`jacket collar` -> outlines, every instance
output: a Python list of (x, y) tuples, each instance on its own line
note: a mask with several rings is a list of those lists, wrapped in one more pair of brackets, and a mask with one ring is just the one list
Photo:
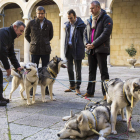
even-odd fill
[[(77, 21), (75, 22), (75, 26), (78, 27), (85, 27), (85, 25), (81, 18), (79, 17), (77, 17)], [(71, 24), (70, 23), (68, 20), (67, 22), (63, 23), (65, 24), (67, 28), (69, 28)]]
[[(101, 12), (98, 18), (97, 17), (97, 22), (103, 15), (107, 14), (105, 10), (101, 9)], [(92, 16), (91, 14), (90, 19), (88, 19), (88, 23), (89, 21), (91, 25), (92, 23)]]
[(17, 36), (17, 35), (14, 30), (12, 25), (11, 24), (10, 29), (13, 41)]

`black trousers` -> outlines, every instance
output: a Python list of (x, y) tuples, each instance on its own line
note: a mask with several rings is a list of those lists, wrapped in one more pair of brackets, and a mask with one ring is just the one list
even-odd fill
[[(32, 62), (37, 64), (37, 66), (38, 68), (40, 57), (42, 62), (42, 67), (46, 67), (49, 62), (50, 58), (50, 54), (46, 55), (33, 55), (32, 53), (31, 58), (31, 60)], [(46, 90), (48, 90), (48, 86), (47, 85)]]
[(39, 60), (41, 59), (42, 63), (42, 67), (46, 67), (49, 62), (50, 58), (50, 54), (46, 55), (33, 55), (32, 53), (31, 58), (31, 60), (32, 62), (37, 64), (37, 68), (39, 64)]
[(3, 74), (1, 68), (0, 70), (0, 99), (2, 99), (3, 95)]
[[(93, 81), (96, 80), (96, 76), (97, 66), (99, 66), (99, 68), (101, 76), (101, 80), (103, 81), (109, 79), (109, 77), (107, 65), (107, 54), (101, 53), (100, 54), (98, 53), (93, 55), (88, 55), (89, 71), (89, 81)], [(91, 95), (94, 95), (95, 89), (95, 84), (97, 83), (93, 82), (94, 83), (89, 82), (88, 85), (87, 89), (87, 93)], [(106, 95), (106, 93), (104, 89), (103, 85), (101, 82), (102, 91), (103, 95)]]
[[(67, 52), (66, 59), (67, 57), (67, 68), (68, 72), (69, 80), (73, 80), (74, 81), (70, 81), (70, 86), (73, 87), (75, 86), (76, 89), (79, 89), (81, 84), (81, 68), (82, 60), (75, 60), (73, 57), (72, 52), (72, 48), (69, 48)], [(75, 64), (76, 78), (76, 83), (75, 80), (74, 75), (73, 64), (73, 60)]]

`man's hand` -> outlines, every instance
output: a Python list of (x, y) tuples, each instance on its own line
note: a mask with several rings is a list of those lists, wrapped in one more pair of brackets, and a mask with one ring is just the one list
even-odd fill
[(16, 69), (18, 70), (19, 71), (20, 71), (24, 68), (20, 67)]
[(7, 77), (11, 75), (11, 69), (7, 69), (6, 71), (7, 73)]
[(90, 44), (87, 44), (86, 46), (88, 50), (89, 48), (89, 50), (94, 48), (94, 45)]

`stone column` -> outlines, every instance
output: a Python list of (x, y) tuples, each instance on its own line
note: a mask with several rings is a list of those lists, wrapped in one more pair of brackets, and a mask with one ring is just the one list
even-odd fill
[(65, 30), (63, 17), (63, 13), (60, 13), (59, 16), (61, 16), (61, 35), (60, 48), (60, 55), (63, 60), (65, 60), (66, 59), (64, 53), (64, 48), (65, 34)]
[[(109, 16), (112, 17), (112, 10), (111, 10), (107, 8), (106, 7), (106, 11)], [(107, 59), (107, 63), (108, 67), (111, 67), (110, 60), (110, 55), (108, 55)], [(111, 39), (111, 36), (110, 37)], [(111, 49), (111, 48), (110, 47), (110, 49)]]
[[(30, 46), (29, 42), (27, 41), (25, 37), (24, 38), (24, 63), (28, 63), (30, 60), (30, 54), (29, 50)], [(29, 21), (29, 18), (27, 17), (23, 17), (23, 18), (25, 22), (25, 24), (26, 26)]]

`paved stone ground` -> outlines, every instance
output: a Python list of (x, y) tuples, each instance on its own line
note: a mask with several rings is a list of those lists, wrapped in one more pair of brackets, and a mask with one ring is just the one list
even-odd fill
[[(12, 97), (12, 101), (5, 107), (0, 107), (0, 140), (58, 140), (57, 133), (64, 127), (64, 123), (61, 117), (69, 115), (71, 109), (75, 113), (80, 111), (84, 108), (88, 101), (77, 96), (72, 92), (68, 93), (64, 93), (65, 88), (63, 85), (56, 81), (53, 87), (53, 92), (55, 95), (56, 101), (51, 101), (47, 95), (47, 102), (42, 104), (41, 99), (40, 87), (38, 86), (36, 94), (36, 104), (29, 106), (26, 105), (26, 100), (21, 100), (19, 93), (19, 88), (13, 93)], [(140, 140), (140, 101), (134, 109), (133, 113), (132, 124), (136, 131), (136, 133), (129, 133), (129, 138), (125, 135), (123, 135), (118, 138), (112, 138), (116, 135), (110, 135), (108, 139), (113, 140), (111, 139), (132, 140)], [(120, 78), (124, 80), (131, 77), (139, 77), (140, 73), (140, 68), (131, 69), (124, 67), (110, 67), (109, 70), (110, 75), (110, 79), (115, 78)], [(126, 123), (121, 121), (120, 115), (117, 120), (117, 130), (119, 135), (127, 131)], [(101, 93), (100, 83), (98, 82), (96, 85), (96, 90), (95, 97), (91, 99), (95, 101), (100, 101), (103, 97)], [(67, 70), (62, 68), (57, 78), (58, 79), (68, 80)], [(84, 66), (82, 69), (82, 77), (83, 81), (88, 81), (88, 67)], [(87, 82), (83, 82), (81, 86), (81, 91), (83, 95), (86, 92)], [(5, 96), (8, 98), (11, 88), (11, 82), (5, 92)], [(92, 137), (81, 139), (84, 140), (97, 140), (99, 136), (92, 136)], [(101, 80), (100, 79), (99, 69), (97, 72), (97, 80)], [(64, 85), (69, 86), (69, 83), (66, 81), (61, 81)], [(4, 85), (6, 86), (6, 82)], [(66, 139), (69, 140), (71, 139)]]

